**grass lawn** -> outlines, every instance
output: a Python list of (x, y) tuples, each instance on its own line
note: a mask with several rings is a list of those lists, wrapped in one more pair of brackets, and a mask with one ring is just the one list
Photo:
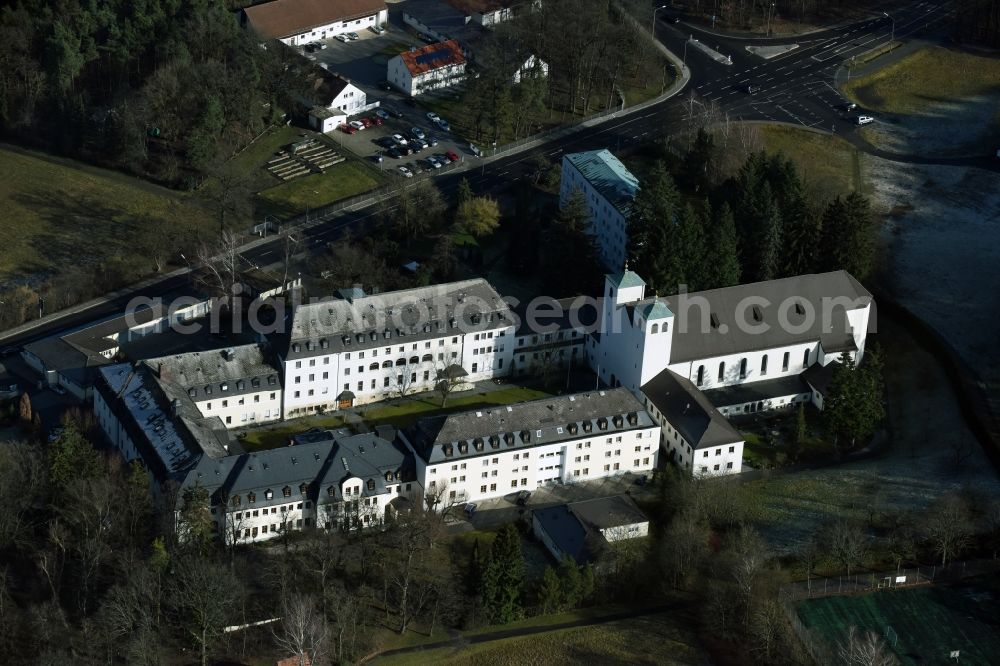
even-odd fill
[[(457, 648), (449, 647), (379, 659), (377, 663), (391, 665), (424, 664), (479, 664), (483, 665), (532, 664), (576, 664), (583, 663), (606, 664), (702, 664), (705, 657), (693, 632), (685, 626), (686, 620), (675, 613), (662, 613), (642, 617), (587, 626), (561, 629), (520, 637), (499, 639)], [(585, 617), (594, 617), (594, 612), (608, 613), (608, 609), (593, 609), (582, 611), (538, 617), (502, 627), (493, 627), (476, 632), (463, 632), (465, 638), (489, 631), (526, 629), (532, 627), (556, 625)]]
[(242, 152), (232, 159), (233, 166), (241, 172), (252, 175), (255, 191), (272, 186), (279, 181), (265, 169), (265, 165), (281, 149), (291, 143), (301, 140), (304, 129), (291, 126), (280, 126), (273, 129), (262, 136)]
[[(379, 403), (371, 407), (359, 407), (354, 411), (369, 426), (376, 424), (388, 424), (398, 427), (404, 427), (425, 416), (470, 409), (476, 407), (498, 406), (522, 402), (545, 397), (550, 394), (534, 389), (521, 387), (512, 387), (489, 392), (469, 392), (450, 395), (445, 408), (441, 409), (440, 396), (435, 393), (426, 393), (389, 404)], [(290, 436), (313, 428), (334, 429), (341, 427), (346, 423), (342, 412), (327, 415), (299, 418), (275, 428), (260, 428), (247, 431), (241, 441), (248, 450), (256, 451), (284, 446)]]
[(868, 188), (863, 179), (863, 156), (848, 142), (837, 137), (788, 126), (763, 124), (758, 127), (766, 151), (770, 153), (782, 153), (795, 163), (809, 190), (818, 200), (823, 202), (858, 189), (867, 193)]
[(996, 656), (1000, 651), (1000, 632), (995, 619), (1000, 616), (997, 580), (993, 579), (973, 579), (964, 584), (952, 587), (932, 587), (878, 592), (861, 596), (830, 597), (806, 600), (798, 604), (797, 613), (805, 626), (815, 630), (831, 645), (838, 645), (852, 625), (888, 637), (887, 643), (903, 664), (936, 664), (955, 663), (948, 658), (952, 650), (960, 650), (960, 663), (975, 664), (996, 663)]
[(851, 98), (876, 111), (911, 114), (926, 110), (929, 104), (939, 100), (947, 101), (993, 93), (1000, 91), (1000, 58), (983, 56), (929, 45), (884, 68), (866, 76), (855, 78), (843, 85), (843, 89)]
[(355, 160), (350, 159), (334, 166), (322, 174), (314, 174), (294, 179), (258, 193), (257, 198), (257, 209), (261, 215), (273, 215), (279, 218), (285, 219), (305, 213), (308, 209), (315, 209), (378, 187), (381, 183), (377, 172), (366, 167)]
[(0, 147), (0, 170), (4, 175), (0, 185), (0, 198), (4, 211), (4, 221), (0, 228), (0, 285), (57, 272), (65, 265), (85, 265), (118, 256), (139, 261), (145, 241), (162, 235), (189, 236), (203, 229), (216, 231), (214, 217), (189, 196), (119, 173), (20, 149)]

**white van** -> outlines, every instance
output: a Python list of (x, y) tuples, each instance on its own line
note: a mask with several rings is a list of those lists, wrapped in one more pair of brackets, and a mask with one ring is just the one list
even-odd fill
[(855, 121), (857, 125), (863, 125), (868, 124), (874, 122), (874, 118), (870, 116), (864, 115), (858, 115)]

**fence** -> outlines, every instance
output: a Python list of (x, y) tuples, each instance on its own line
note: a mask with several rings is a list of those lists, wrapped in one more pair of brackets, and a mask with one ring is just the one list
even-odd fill
[(779, 598), (788, 620), (800, 642), (818, 665), (838, 665), (843, 662), (835, 646), (823, 637), (818, 630), (806, 627), (799, 617), (795, 607), (797, 601), (828, 596), (860, 594), (895, 588), (911, 588), (920, 586), (951, 582), (1000, 570), (1000, 559), (960, 561), (946, 566), (925, 566), (885, 572), (867, 572), (862, 574), (815, 579), (811, 581), (783, 585), (779, 593)]

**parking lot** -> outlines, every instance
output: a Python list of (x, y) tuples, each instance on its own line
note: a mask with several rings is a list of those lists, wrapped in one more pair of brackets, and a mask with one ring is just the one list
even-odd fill
[[(420, 106), (419, 97), (415, 100), (379, 85), (386, 80), (388, 59), (412, 47), (424, 44), (397, 25), (392, 25), (386, 33), (377, 35), (368, 30), (358, 32), (359, 39), (345, 43), (333, 38), (323, 41), (327, 48), (303, 53), (305, 57), (346, 78), (365, 92), (368, 103), (379, 101), (382, 108), (390, 112), (390, 117), (382, 119), (383, 125), (373, 125), (350, 135), (338, 129), (330, 134), (342, 146), (360, 157), (377, 162), (383, 156), (380, 167), (402, 176), (399, 166), (406, 166), (411, 173), (417, 174), (436, 170), (426, 160), (431, 155), (443, 157), (450, 152), (459, 158), (459, 164), (475, 157), (467, 142), (451, 133), (436, 126), (427, 118), (425, 109)], [(418, 128), (432, 145), (397, 158), (387, 155), (387, 148), (379, 145), (379, 141), (396, 134), (406, 139), (410, 149), (417, 147), (410, 144), (414, 128)], [(354, 122), (362, 118), (375, 118), (373, 110), (348, 119)]]

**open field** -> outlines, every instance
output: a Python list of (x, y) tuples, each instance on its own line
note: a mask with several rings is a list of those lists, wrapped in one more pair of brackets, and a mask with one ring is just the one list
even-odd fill
[(824, 202), (855, 190), (868, 193), (863, 173), (866, 157), (848, 142), (835, 136), (786, 125), (772, 124), (759, 124), (758, 128), (765, 150), (769, 153), (782, 153), (796, 164), (809, 192), (817, 201)]
[(0, 199), (4, 212), (4, 221), (0, 228), (0, 286), (45, 277), (68, 265), (84, 266), (119, 256), (127, 261), (141, 263), (144, 249), (155, 245), (165, 237), (189, 237), (203, 230), (214, 232), (216, 228), (214, 218), (188, 196), (121, 174), (62, 159), (0, 146), (0, 170), (4, 175), (0, 185)]
[[(517, 403), (544, 397), (549, 394), (534, 389), (519, 387), (510, 387), (488, 392), (470, 391), (449, 396), (446, 407), (442, 409), (439, 393), (426, 393), (413, 396), (389, 404), (381, 403), (356, 408), (350, 412), (368, 425), (387, 424), (397, 427), (404, 427), (426, 416), (481, 407), (496, 406)], [(259, 428), (247, 431), (241, 441), (248, 450), (263, 450), (286, 445), (289, 436), (314, 428), (334, 429), (344, 426), (346, 422), (344, 412), (327, 415), (306, 417), (287, 422), (275, 428)]]
[(349, 159), (323, 172), (301, 177), (275, 186), (258, 193), (256, 207), (259, 216), (272, 215), (282, 219), (287, 219), (378, 187), (381, 183), (377, 171), (370, 169), (353, 159)]
[(901, 154), (936, 155), (979, 155), (995, 151), (1000, 144), (1000, 59), (934, 46), (926, 46), (872, 73), (850, 80), (842, 86), (844, 93), (864, 108), (875, 112), (876, 122), (862, 129), (862, 135), (875, 146)]
[[(465, 633), (454, 646), (378, 659), (376, 663), (397, 666), (413, 664), (472, 664), (476, 665), (541, 664), (551, 665), (589, 663), (600, 664), (704, 664), (704, 655), (693, 632), (681, 625), (686, 619), (671, 612), (587, 626), (561, 629), (520, 637), (506, 638), (480, 643), (465, 644), (465, 640), (475, 635), (473, 631)], [(537, 618), (510, 625), (502, 629), (524, 630), (529, 627), (566, 621), (563, 614)]]
[(997, 580), (991, 579), (973, 579), (961, 585), (945, 587), (941, 586), (885, 591), (858, 596), (841, 596), (806, 600), (798, 604), (796, 610), (803, 624), (817, 632), (831, 645), (838, 645), (852, 625), (888, 637), (887, 642), (903, 664), (945, 664), (953, 650), (961, 651), (958, 663), (975, 664), (995, 663), (996, 656), (1000, 651), (1000, 629), (995, 621), (1000, 615)]
[[(781, 555), (797, 551), (824, 522), (836, 517), (853, 517), (867, 521), (888, 509), (922, 509), (944, 493), (967, 489), (995, 497), (1000, 495), (1000, 482), (995, 471), (961, 417), (957, 400), (938, 362), (926, 351), (918, 346), (906, 330), (883, 315), (877, 319), (878, 333), (871, 340), (882, 347), (885, 360), (891, 437), (886, 450), (877, 457), (744, 483), (744, 501), (753, 509), (755, 525), (765, 534), (775, 554)], [(955, 455), (955, 447), (963, 447), (970, 456), (958, 464)]]

